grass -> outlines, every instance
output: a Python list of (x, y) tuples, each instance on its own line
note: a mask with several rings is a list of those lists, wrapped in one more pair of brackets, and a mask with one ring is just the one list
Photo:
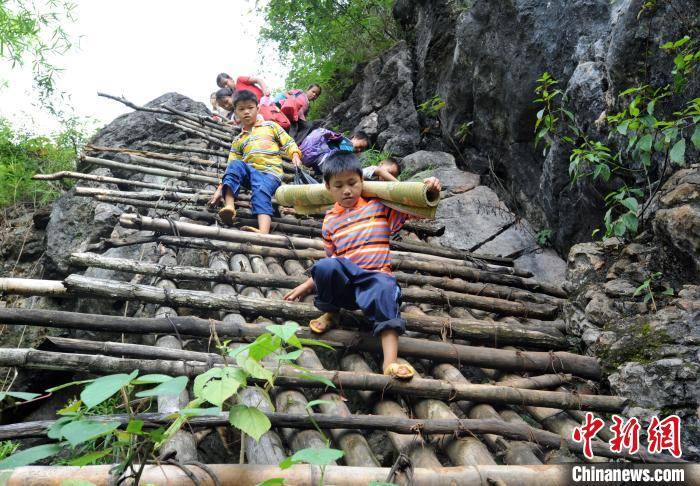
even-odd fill
[(31, 177), (38, 173), (50, 173), (65, 170), (74, 170), (77, 153), (86, 136), (72, 129), (51, 137), (39, 136), (14, 130), (8, 121), (0, 118), (0, 208), (21, 204), (32, 204), (36, 207), (50, 203), (66, 188), (71, 184), (58, 181), (35, 181)]
[(362, 153), (361, 158), (362, 168), (378, 165), (382, 160), (385, 160), (392, 156), (392, 153), (387, 151), (381, 151), (373, 147)]

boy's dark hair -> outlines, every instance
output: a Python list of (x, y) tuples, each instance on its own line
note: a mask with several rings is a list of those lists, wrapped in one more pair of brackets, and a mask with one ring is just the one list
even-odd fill
[(316, 83), (312, 83), (307, 87), (307, 91), (315, 87), (316, 89), (317, 87), (319, 91), (319, 95), (321, 94), (322, 90), (321, 86), (320, 85)]
[(231, 76), (226, 73), (221, 73), (217, 75), (216, 80), (216, 84), (221, 88), (225, 87), (224, 82), (227, 80), (232, 79)]
[(332, 154), (326, 159), (322, 165), (323, 176), (324, 182), (329, 183), (333, 176), (348, 171), (355, 172), (362, 178), (362, 171), (360, 162), (354, 154), (349, 152), (337, 152)]
[(227, 97), (233, 96), (233, 92), (234, 91), (229, 88), (222, 88), (215, 92), (216, 96), (216, 99), (219, 100), (224, 98)]
[(351, 138), (356, 138), (367, 141), (369, 145), (370, 140), (369, 136), (366, 132), (359, 130), (352, 133)]
[(257, 105), (258, 103), (258, 99), (256, 95), (252, 92), (248, 90), (239, 90), (241, 91), (236, 91), (233, 97), (233, 104), (234, 110), (239, 102), (252, 101)]
[(398, 176), (401, 172), (402, 168), (400, 163), (398, 159), (395, 157), (391, 156), (383, 160), (384, 161), (394, 165), (397, 169), (397, 171), (396, 175)]

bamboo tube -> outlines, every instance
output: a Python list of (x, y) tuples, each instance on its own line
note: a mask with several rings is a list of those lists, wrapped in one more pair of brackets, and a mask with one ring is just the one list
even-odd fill
[[(257, 325), (244, 323), (242, 317), (234, 322), (224, 321), (211, 321), (190, 316), (184, 317), (171, 317), (170, 320), (97, 315), (48, 310), (12, 309), (0, 309), (0, 323), (7, 324), (65, 328), (117, 333), (166, 334), (175, 330), (182, 335), (209, 338), (213, 331), (221, 338), (252, 340), (266, 331)], [(464, 348), (463, 345), (424, 340), (401, 336), (399, 340), (399, 354), (405, 357), (462, 363), (461, 357), (473, 352), (476, 348)], [(319, 336), (311, 332), (308, 328), (302, 327), (298, 332), (299, 337), (319, 339), (340, 349), (354, 349), (358, 351), (378, 352), (381, 348), (376, 337), (366, 333), (339, 329), (333, 329)], [(211, 290), (215, 294), (222, 295), (235, 294), (234, 288), (226, 284), (218, 284)], [(559, 383), (563, 383), (570, 379), (570, 375), (559, 374), (554, 376), (558, 377)], [(529, 380), (524, 380), (522, 388), (539, 388), (529, 384)], [(508, 382), (506, 386), (512, 386), (512, 382)]]
[[(217, 271), (198, 267), (180, 266), (168, 266), (119, 258), (111, 258), (89, 253), (73, 253), (70, 258), (71, 264), (82, 267), (94, 267), (152, 275), (158, 275), (169, 278), (213, 281), (225, 283), (233, 283), (263, 287), (293, 288), (305, 281), (305, 277), (278, 277), (270, 274)], [(557, 307), (538, 304), (523, 303), (445, 291), (434, 291), (422, 289), (407, 288), (403, 289), (403, 298), (408, 301), (462, 306), (510, 315), (552, 318), (558, 311)], [(562, 338), (558, 347), (566, 346), (566, 341)], [(552, 344), (556, 339), (552, 338)]]
[(180, 171), (175, 171), (149, 167), (145, 167), (98, 158), (81, 155), (81, 160), (88, 163), (92, 163), (101, 166), (134, 172), (138, 172), (176, 179), (215, 185), (219, 184), (219, 178), (212, 176), (206, 176), (195, 174), (191, 174)]
[(177, 190), (178, 192), (191, 193), (196, 192), (193, 188), (182, 186), (165, 185), (161, 184), (138, 181), (113, 177), (96, 175), (70, 171), (60, 171), (60, 172), (49, 174), (36, 174), (31, 178), (35, 180), (59, 180), (64, 178), (68, 178), (82, 180), (89, 180), (107, 184), (107, 183), (123, 185), (129, 185), (135, 187), (142, 187), (151, 189), (155, 189), (163, 191), (172, 191)]
[[(123, 214), (120, 218), (120, 223), (123, 227), (157, 231), (170, 234), (175, 228), (181, 235), (207, 237), (227, 241), (257, 243), (263, 242), (271, 246), (286, 248), (314, 249), (322, 250), (322, 241), (285, 236), (253, 234), (237, 231), (179, 222), (173, 222), (174, 229), (167, 220), (157, 219), (130, 214)], [(426, 271), (437, 275), (462, 277), (466, 279), (490, 283), (504, 284), (541, 292), (560, 297), (566, 297), (565, 293), (557, 287), (549, 284), (516, 276), (484, 271), (466, 267), (456, 267), (448, 268), (441, 264), (425, 262), (402, 260), (400, 264), (393, 265), (394, 269)]]
[[(390, 389), (397, 393), (410, 393), (417, 396), (447, 400), (461, 400), (468, 399), (497, 404), (521, 404), (546, 407), (570, 408), (597, 411), (620, 411), (628, 401), (623, 397), (588, 395), (576, 395), (559, 392), (521, 389), (490, 385), (473, 385), (453, 384), (439, 380), (414, 378), (405, 382), (399, 382), (381, 374), (363, 374), (334, 371), (315, 373), (327, 378), (342, 389), (358, 389), (374, 391), (385, 391)], [(101, 356), (62, 353), (13, 348), (0, 350), (0, 363), (4, 366), (17, 366), (30, 369), (66, 370), (110, 373), (127, 369), (139, 369), (144, 372), (195, 376), (207, 370), (207, 364), (200, 362), (172, 361), (141, 359), (123, 359)], [(311, 388), (321, 386), (298, 376), (299, 370), (282, 365), (276, 381), (281, 386)], [(151, 357), (170, 355), (174, 351), (146, 346), (121, 343), (96, 343), (106, 349), (117, 348), (139, 354), (148, 351)]]
[[(345, 453), (343, 459), (345, 464), (349, 466), (372, 467), (378, 467), (381, 465), (374, 455), (367, 441), (362, 433), (345, 429), (331, 429), (330, 433), (334, 441)], [(351, 412), (344, 402), (342, 397), (335, 393), (326, 393), (319, 397), (326, 402), (319, 404), (322, 413), (336, 416), (345, 417), (352, 416)], [(299, 365), (312, 370), (324, 370), (323, 365), (312, 349), (305, 348), (300, 356), (296, 361)]]
[[(268, 478), (281, 477), (286, 484), (303, 485), (319, 484), (323, 476), (326, 485), (365, 486), (373, 481), (384, 482), (390, 472), (390, 468), (367, 468), (340, 466), (326, 466), (322, 472), (321, 467), (308, 465), (295, 465), (282, 471), (276, 466), (225, 464), (208, 466), (222, 484), (241, 486), (253, 486)], [(442, 486), (446, 484), (484, 484), (500, 481), (510, 486), (558, 486), (567, 482), (570, 477), (570, 468), (565, 466), (464, 466), (432, 469), (418, 467), (413, 470), (411, 483), (415, 486)], [(109, 486), (115, 481), (110, 472), (113, 465), (79, 467), (63, 466), (27, 466), (12, 470), (7, 477), (7, 486), (61, 486), (65, 480), (88, 480), (96, 486)], [(141, 483), (174, 486), (191, 486), (194, 482), (179, 466), (159, 464), (145, 466)], [(207, 472), (195, 466), (185, 466), (201, 485), (214, 484)], [(687, 466), (689, 476), (700, 473), (700, 466)], [(405, 484), (406, 477), (400, 472), (396, 484)]]
[[(411, 285), (426, 285), (447, 290), (475, 295), (480, 295), (508, 300), (515, 300), (556, 305), (560, 305), (562, 301), (557, 298), (520, 289), (492, 284), (473, 283), (458, 279), (400, 272), (393, 272), (399, 282)], [(168, 236), (161, 236), (158, 240), (164, 243), (170, 245), (221, 251), (229, 251), (285, 259), (309, 259), (316, 260), (325, 257), (325, 252), (321, 250), (309, 249), (300, 250), (265, 246), (248, 243), (239, 243), (199, 238)]]

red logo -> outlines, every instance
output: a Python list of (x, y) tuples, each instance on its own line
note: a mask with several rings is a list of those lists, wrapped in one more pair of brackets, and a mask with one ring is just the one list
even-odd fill
[(648, 438), (648, 453), (660, 453), (667, 449), (674, 457), (678, 458), (681, 456), (680, 435), (680, 419), (677, 415), (673, 415), (660, 420), (654, 415), (647, 430)]
[(604, 427), (604, 421), (601, 419), (596, 417), (590, 412), (586, 412), (584, 424), (580, 427), (575, 428), (572, 433), (574, 442), (584, 442), (583, 449), (585, 457), (590, 459), (593, 457), (591, 441), (594, 439), (599, 430)]

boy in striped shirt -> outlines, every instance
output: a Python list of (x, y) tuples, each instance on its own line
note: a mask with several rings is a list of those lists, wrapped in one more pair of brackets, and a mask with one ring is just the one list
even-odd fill
[[(326, 313), (308, 324), (313, 332), (322, 333), (337, 323), (339, 309), (355, 310), (360, 309), (373, 326), (373, 334), (380, 336), (384, 358), (383, 373), (403, 380), (411, 378), (415, 372), (409, 364), (397, 363), (398, 337), (405, 329), (405, 320), (400, 317), (401, 292), (395, 278), (391, 273), (390, 236), (401, 228), (409, 216), (399, 211), (389, 208), (377, 199), (365, 199), (361, 197), (363, 181), (360, 163), (352, 153), (338, 152), (327, 159), (323, 166), (324, 182), (336, 203), (324, 218), (322, 232), (327, 258), (319, 260), (310, 270), (312, 277), (285, 295), (285, 300), (298, 300), (316, 290), (315, 306)], [(432, 177), (424, 180), (430, 191), (440, 191), (440, 181)]]
[(269, 233), (273, 214), (272, 197), (280, 185), (283, 173), (281, 153), (286, 154), (296, 166), (301, 166), (301, 152), (292, 138), (276, 123), (258, 118), (258, 99), (252, 91), (243, 90), (236, 92), (233, 98), (233, 107), (237, 117), (241, 122), (241, 134), (233, 140), (228, 160), (228, 166), (221, 183), (209, 203), (210, 207), (218, 204), (223, 197), (226, 205), (218, 212), (224, 224), (231, 225), (236, 214), (235, 201), (241, 186), (251, 189), (251, 210), (258, 220), (258, 233)]

